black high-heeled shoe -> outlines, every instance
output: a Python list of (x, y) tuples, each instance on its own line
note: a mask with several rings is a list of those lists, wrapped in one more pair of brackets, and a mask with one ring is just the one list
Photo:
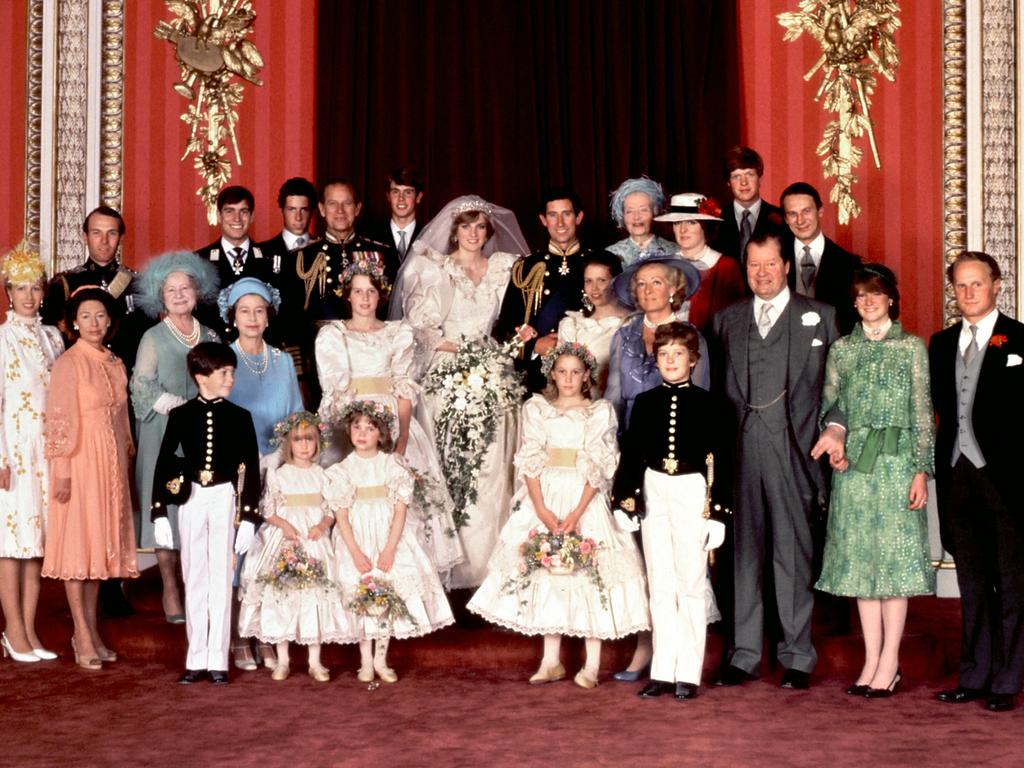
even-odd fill
[(845, 691), (846, 695), (857, 696), (863, 696), (867, 694), (868, 690), (870, 690), (870, 686), (865, 684), (851, 684)]
[(869, 687), (864, 696), (867, 698), (885, 698), (893, 696), (902, 680), (902, 670), (898, 667), (893, 679), (887, 688), (877, 688)]

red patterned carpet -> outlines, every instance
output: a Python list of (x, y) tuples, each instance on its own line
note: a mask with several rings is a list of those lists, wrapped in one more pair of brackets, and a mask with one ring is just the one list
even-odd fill
[[(140, 615), (106, 622), (108, 641), (123, 657), (100, 672), (79, 671), (71, 662), (62, 592), (47, 584), (42, 638), (62, 653), (60, 661), (33, 665), (0, 664), (3, 733), (2, 764), (13, 766), (448, 766), (757, 766), (1020, 765), (1024, 764), (1024, 708), (1005, 714), (989, 714), (978, 703), (955, 707), (933, 701), (934, 691), (953, 682), (949, 664), (955, 663), (956, 602), (931, 598), (912, 601), (910, 634), (903, 657), (908, 686), (892, 699), (871, 701), (845, 696), (842, 690), (859, 658), (858, 637), (820, 637), (822, 660), (810, 692), (778, 690), (778, 670), (738, 689), (702, 688), (702, 697), (682, 705), (671, 698), (645, 702), (634, 695), (637, 686), (606, 679), (631, 649), (631, 643), (608, 646), (599, 688), (587, 692), (567, 681), (534, 688), (524, 682), (536, 665), (539, 643), (475, 624), (441, 632), (422, 640), (393, 644), (392, 661), (402, 680), (372, 691), (354, 679), (354, 650), (333, 648), (324, 654), (335, 680), (318, 686), (305, 675), (305, 653), (293, 648), (291, 679), (275, 684), (267, 670), (233, 674), (232, 686), (174, 686), (183, 654), (184, 628), (163, 624), (151, 583), (141, 582), (130, 589)], [(562, 653), (573, 672), (579, 646), (573, 642)], [(718, 659), (721, 643), (713, 636), (708, 667)]]

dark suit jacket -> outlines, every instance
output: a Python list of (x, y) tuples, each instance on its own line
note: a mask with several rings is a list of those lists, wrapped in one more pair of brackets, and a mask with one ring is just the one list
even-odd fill
[[(855, 272), (862, 263), (860, 257), (844, 249), (826, 236), (825, 245), (815, 281), (815, 299), (836, 308), (837, 319), (841, 336), (849, 334), (860, 318), (854, 306), (851, 291)], [(800, 259), (796, 258), (791, 262), (789, 274), (789, 287), (795, 292)], [(786, 246), (790, 255), (795, 253), (794, 238), (790, 237)]]
[[(1019, 487), (1021, 468), (1024, 463), (1024, 449), (1019, 439), (1024, 433), (1024, 406), (1020, 400), (1024, 387), (1024, 325), (1000, 313), (982, 364), (971, 416), (974, 433), (994, 482), (1011, 510), (1021, 511)], [(929, 346), (932, 402), (938, 418), (936, 437), (936, 481), (939, 486), (940, 514), (942, 510), (943, 491), (951, 480), (950, 462), (958, 432), (957, 408), (958, 388), (955, 371), (956, 357), (959, 353), (958, 341), (962, 322), (932, 335)]]
[[(223, 251), (220, 238), (216, 241), (195, 251), (197, 255), (211, 262), (217, 269), (220, 290), (227, 287), (243, 277), (253, 277), (271, 284), (276, 284), (272, 271), (272, 261), (265, 256), (260, 246), (250, 239), (250, 248), (241, 274), (236, 275), (231, 267), (232, 255)], [(218, 306), (214, 304), (200, 304), (196, 310), (196, 315), (203, 324), (214, 330), (226, 341), (234, 339), (237, 335), (234, 329), (220, 317)]]
[[(378, 222), (368, 226), (365, 231), (366, 237), (389, 246), (397, 252), (398, 244), (395, 240), (391, 227), (391, 220), (388, 219), (382, 222)], [(411, 239), (407, 243), (406, 255), (409, 255), (412, 242), (416, 240), (422, 231), (424, 226), (422, 220), (417, 217)]]
[[(828, 475), (822, 462), (813, 460), (809, 454), (819, 435), (819, 413), (828, 349), (838, 337), (834, 308), (791, 292), (787, 313), (776, 322), (788, 322), (790, 335), (787, 369), (786, 406), (790, 433), (795, 449), (792, 458), (794, 468), (800, 467), (816, 494), (817, 502), (822, 509), (826, 508), (828, 496)], [(723, 392), (734, 409), (740, 440), (749, 396), (748, 348), (754, 301), (752, 297), (737, 302), (720, 311), (713, 320), (713, 333), (717, 354), (711, 353), (714, 372), (713, 390)], [(845, 424), (842, 414), (837, 411), (828, 417)], [(737, 472), (736, 482), (742, 481)]]
[[(745, 275), (745, 255), (739, 253), (739, 231), (735, 216), (733, 202), (729, 201), (727, 205), (723, 205), (722, 220), (717, 235), (709, 245), (715, 250), (738, 260)], [(769, 220), (773, 214), (778, 217), (777, 226), (783, 226), (784, 221), (781, 209), (762, 199), (760, 211), (752, 232), (752, 237), (763, 232), (769, 225)]]

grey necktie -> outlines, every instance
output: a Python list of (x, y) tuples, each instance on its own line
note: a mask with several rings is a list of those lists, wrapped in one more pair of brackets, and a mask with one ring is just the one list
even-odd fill
[(309, 236), (306, 234), (302, 234), (296, 238), (295, 243), (292, 250), (302, 249), (309, 241)]
[(761, 337), (764, 338), (768, 335), (772, 327), (771, 313), (774, 307), (770, 303), (766, 303), (761, 306), (758, 321), (758, 329)]
[(747, 244), (751, 237), (752, 229), (749, 210), (743, 210), (739, 232), (739, 255), (741, 260), (745, 262), (745, 252)]
[(969, 328), (971, 335), (971, 339), (968, 345), (963, 352), (963, 359), (965, 366), (969, 366), (978, 353), (977, 340), (977, 331), (978, 329), (976, 325), (970, 325)]
[(232, 249), (233, 257), (232, 266), (233, 270), (236, 274), (240, 274), (244, 267), (244, 258), (245, 250), (239, 246)]
[(397, 245), (398, 254), (402, 259), (406, 254), (407, 247), (406, 236), (406, 232), (403, 230), (399, 230), (399, 241)]
[(801, 280), (803, 288), (800, 292), (804, 295), (814, 298), (814, 284), (816, 273), (816, 269), (809, 245), (803, 246), (803, 255), (800, 264), (800, 268)]

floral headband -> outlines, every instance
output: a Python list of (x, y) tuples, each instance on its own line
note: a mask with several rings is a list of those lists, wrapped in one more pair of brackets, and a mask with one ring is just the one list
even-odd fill
[(341, 277), (342, 287), (347, 289), (356, 275), (363, 275), (369, 277), (379, 285), (382, 294), (386, 296), (390, 292), (391, 287), (385, 275), (383, 265), (380, 261), (360, 258), (348, 265), (343, 271)]
[(389, 433), (393, 432), (395, 423), (395, 413), (381, 402), (370, 400), (355, 400), (347, 405), (342, 413), (342, 422), (356, 415), (364, 416), (383, 425)]
[(576, 357), (586, 366), (589, 372), (591, 382), (595, 384), (597, 377), (597, 362), (595, 357), (585, 345), (575, 342), (562, 342), (544, 356), (541, 369), (544, 375), (548, 376), (558, 358), (562, 356), (569, 355)]
[(4, 279), (13, 285), (33, 285), (45, 278), (45, 271), (38, 251), (31, 249), (27, 241), (23, 241), (5, 255), (2, 267), (2, 272)]
[(270, 443), (273, 447), (280, 447), (289, 433), (295, 429), (304, 426), (312, 427), (318, 434), (321, 451), (326, 450), (328, 443), (328, 439), (326, 426), (316, 414), (306, 411), (298, 411), (275, 424)]

